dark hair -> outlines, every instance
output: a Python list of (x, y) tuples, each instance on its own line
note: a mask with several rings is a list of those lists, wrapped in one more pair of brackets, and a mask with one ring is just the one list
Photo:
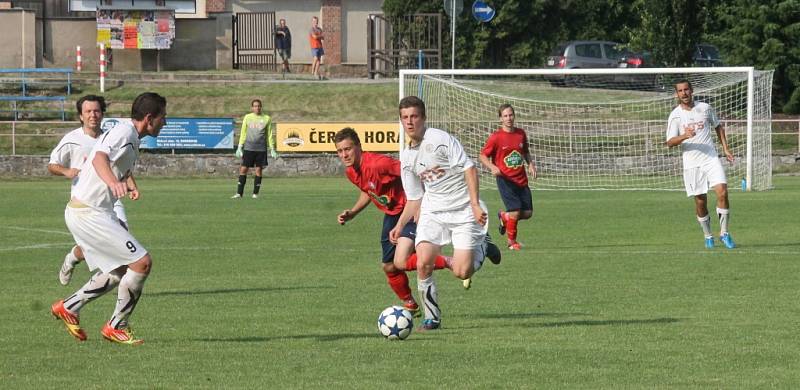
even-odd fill
[(689, 89), (693, 91), (693, 87), (691, 83), (688, 79), (680, 79), (674, 84), (674, 88), (677, 92), (677, 85), (685, 83), (688, 85)]
[(151, 92), (146, 92), (137, 96), (132, 104), (131, 113), (131, 118), (135, 120), (142, 120), (149, 114), (153, 117), (157, 117), (166, 113), (166, 99), (157, 93)]
[(95, 95), (85, 95), (76, 101), (76, 107), (79, 117), (82, 113), (82, 104), (87, 101), (97, 102), (100, 104), (101, 112), (105, 113), (107, 106), (104, 97)]
[(402, 98), (399, 104), (399, 110), (415, 107), (419, 109), (421, 114), (423, 118), (426, 118), (426, 111), (425, 104), (422, 99), (415, 96), (409, 96)]
[(252, 106), (255, 102), (258, 102), (263, 108), (263, 104), (261, 100), (259, 99), (253, 99), (251, 102), (251, 108)]
[(511, 108), (513, 113), (515, 113), (515, 111), (512, 105), (507, 103), (503, 103), (505, 104), (500, 105), (498, 109), (498, 116), (502, 116), (502, 112), (509, 108)]
[(338, 143), (347, 139), (350, 139), (354, 145), (360, 146), (361, 144), (360, 139), (357, 133), (353, 128), (349, 127), (345, 127), (336, 133), (334, 137), (334, 143)]

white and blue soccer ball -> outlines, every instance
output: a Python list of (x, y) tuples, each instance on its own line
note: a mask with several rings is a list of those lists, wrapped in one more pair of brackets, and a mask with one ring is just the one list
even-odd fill
[(413, 328), (413, 317), (411, 312), (400, 306), (390, 306), (382, 311), (378, 319), (378, 328), (380, 333), (389, 340), (404, 340), (409, 336)]

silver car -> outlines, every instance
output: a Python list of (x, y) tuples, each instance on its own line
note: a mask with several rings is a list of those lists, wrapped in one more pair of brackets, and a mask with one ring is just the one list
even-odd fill
[[(570, 41), (559, 44), (546, 59), (546, 68), (551, 69), (609, 68), (618, 68), (619, 60), (623, 55), (624, 51), (618, 43), (609, 41)], [(602, 81), (603, 76), (569, 76), (560, 75), (546, 77), (554, 86), (573, 86)]]

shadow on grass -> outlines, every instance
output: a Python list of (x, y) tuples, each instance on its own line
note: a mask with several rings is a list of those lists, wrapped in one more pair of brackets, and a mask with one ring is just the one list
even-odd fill
[(537, 327), (546, 328), (550, 327), (583, 326), (611, 326), (634, 325), (659, 324), (668, 324), (680, 322), (680, 320), (673, 318), (655, 318), (653, 319), (621, 320), (580, 320), (557, 322), (551, 322), (530, 324), (524, 325), (528, 327)]
[(566, 313), (544, 312), (533, 312), (531, 313), (508, 313), (486, 314), (480, 314), (462, 315), (462, 317), (489, 319), (504, 319), (509, 320), (548, 317), (557, 318), (583, 316), (588, 316), (591, 314), (585, 313)]
[(333, 286), (307, 286), (305, 287), (272, 287), (248, 288), (226, 289), (202, 290), (174, 291), (167, 291), (151, 293), (145, 293), (148, 298), (164, 296), (202, 295), (207, 294), (221, 294), (240, 293), (263, 292), (285, 291), (298, 290), (329, 289), (333, 289)]
[(313, 340), (319, 342), (329, 342), (350, 339), (375, 338), (375, 333), (343, 333), (341, 334), (309, 335), (291, 335), (268, 337), (249, 336), (245, 337), (217, 338), (199, 338), (193, 339), (193, 341), (206, 342), (242, 343), (259, 342), (266, 342), (286, 340)]

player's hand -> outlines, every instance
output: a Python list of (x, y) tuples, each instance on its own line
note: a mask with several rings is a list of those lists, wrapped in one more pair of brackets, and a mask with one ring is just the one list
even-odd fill
[(488, 215), (487, 214), (478, 204), (472, 204), (472, 209), (475, 221), (478, 223), (482, 226), (486, 224)]
[(241, 145), (240, 144), (235, 153), (236, 158), (242, 158), (243, 154), (243, 146)]
[(276, 159), (277, 157), (277, 153), (274, 149), (270, 149), (270, 155), (272, 159)]
[(538, 175), (537, 176), (537, 171), (534, 166), (529, 164), (528, 167), (531, 179), (537, 179)]
[(392, 244), (396, 245), (400, 236), (402, 229), (397, 226), (395, 226), (389, 233), (389, 240)]
[(75, 168), (69, 168), (64, 172), (64, 176), (70, 179), (72, 179), (78, 176), (80, 171), (79, 169)]
[(492, 175), (495, 176), (501, 176), (502, 174), (500, 170), (497, 166), (492, 166), (490, 169)]
[(348, 221), (352, 219), (354, 214), (349, 209), (344, 211), (338, 215), (337, 220), (340, 225), (344, 225), (346, 221)]
[(114, 184), (115, 185), (110, 186), (110, 190), (111, 189), (113, 194), (117, 199), (122, 198), (126, 196), (128, 192), (128, 187), (126, 182), (124, 181), (119, 181)]
[(726, 148), (724, 151), (726, 158), (729, 163), (733, 164), (735, 159), (733, 155), (730, 150)]
[(696, 135), (695, 130), (693, 126), (688, 126), (684, 127), (684, 135), (688, 138), (686, 139), (694, 137)]
[(140, 198), (140, 194), (137, 188), (130, 188), (129, 191), (128, 195), (131, 200), (137, 200)]

